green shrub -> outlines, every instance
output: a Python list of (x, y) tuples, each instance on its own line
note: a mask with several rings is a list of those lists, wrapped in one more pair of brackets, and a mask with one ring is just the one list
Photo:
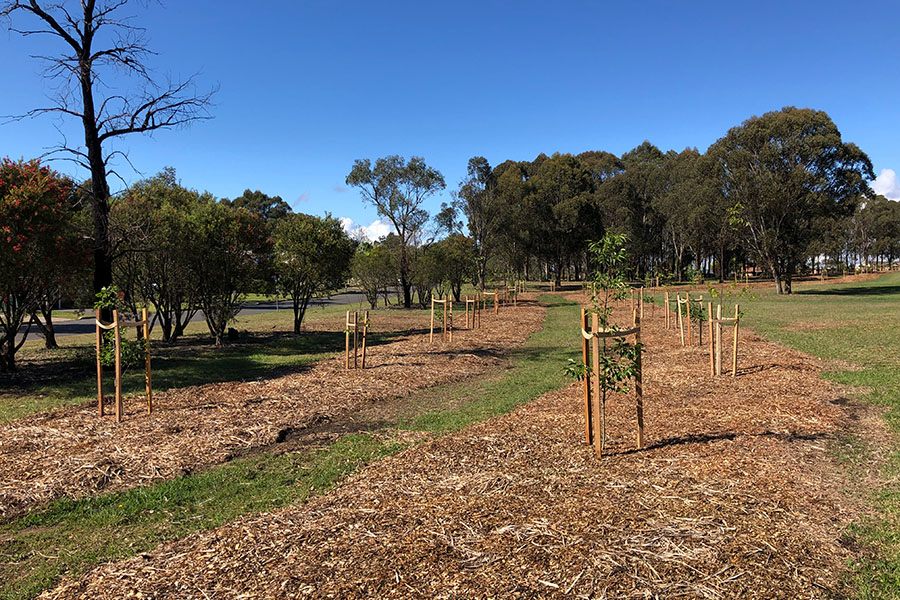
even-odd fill
[[(141, 339), (135, 340), (125, 339), (124, 336), (121, 340), (121, 363), (123, 368), (136, 367), (144, 365), (145, 347), (145, 341)], [(103, 333), (103, 343), (101, 347), (100, 360), (101, 365), (105, 367), (111, 367), (115, 366), (115, 335), (114, 331), (110, 330)]]

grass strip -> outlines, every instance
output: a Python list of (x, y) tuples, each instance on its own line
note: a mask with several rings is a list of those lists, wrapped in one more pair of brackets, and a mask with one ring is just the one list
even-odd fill
[(417, 393), (412, 402), (414, 406), (425, 401), (451, 407), (424, 412), (402, 420), (399, 426), (405, 429), (446, 432), (459, 430), (469, 425), (512, 410), (516, 407), (545, 393), (557, 389), (566, 383), (564, 368), (567, 358), (575, 358), (580, 351), (577, 304), (559, 297), (546, 295), (540, 298), (548, 306), (542, 329), (531, 336), (526, 344), (511, 353), (511, 367), (500, 375), (444, 386), (438, 389)]

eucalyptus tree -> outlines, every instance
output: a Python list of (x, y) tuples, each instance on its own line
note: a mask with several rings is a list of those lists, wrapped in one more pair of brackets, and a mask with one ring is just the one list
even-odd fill
[(196, 284), (197, 303), (201, 310), (217, 347), (223, 346), (227, 327), (241, 309), (243, 297), (257, 284), (261, 273), (265, 272), (265, 262), (271, 255), (271, 242), (265, 222), (256, 214), (241, 208), (236, 208), (212, 200), (200, 203), (188, 216), (187, 227), (191, 233), (189, 239), (192, 249), (188, 266), (188, 271)]
[(182, 336), (188, 324), (199, 310), (197, 281), (190, 271), (196, 249), (191, 239), (194, 233), (189, 227), (191, 214), (202, 205), (213, 201), (211, 195), (186, 188), (179, 183), (174, 168), (168, 167), (155, 176), (135, 183), (112, 202), (110, 217), (110, 235), (115, 257), (114, 280), (117, 288), (125, 293), (125, 303), (136, 313), (140, 302), (152, 303), (155, 313), (155, 322), (159, 322), (164, 343), (172, 343)]
[(427, 165), (422, 157), (411, 157), (408, 162), (402, 157), (395, 155), (377, 159), (373, 167), (369, 159), (356, 159), (345, 184), (359, 188), (363, 200), (375, 207), (379, 215), (390, 220), (399, 241), (399, 280), (403, 295), (404, 308), (411, 308), (410, 248), (428, 220), (429, 216), (423, 205), (426, 199), (446, 187), (442, 173)]
[(477, 287), (484, 290), (488, 262), (494, 253), (499, 231), (503, 224), (504, 213), (502, 209), (502, 204), (498, 198), (495, 173), (485, 157), (476, 156), (469, 159), (467, 167), (467, 173), (460, 183), (457, 195), (457, 202), (467, 219), (469, 234), (474, 244), (477, 269)]
[[(57, 91), (48, 106), (35, 108), (20, 116), (22, 118), (47, 114), (79, 120), (84, 133), (83, 144), (69, 145), (65, 140), (55, 151), (69, 158), (90, 172), (92, 211), (93, 215), (94, 293), (112, 283), (113, 247), (110, 239), (109, 220), (111, 194), (108, 179), (113, 174), (112, 163), (116, 156), (124, 156), (123, 151), (110, 149), (112, 141), (127, 135), (183, 126), (197, 120), (206, 118), (212, 92), (197, 92), (193, 77), (163, 82), (150, 71), (148, 60), (154, 53), (148, 47), (143, 29), (136, 25), (126, 10), (139, 2), (124, 0), (83, 0), (79, 3), (37, 0), (8, 0), (0, 5), (0, 16), (9, 19), (10, 30), (25, 36), (48, 36), (51, 41), (36, 54), (48, 64), (44, 76), (56, 82)], [(63, 49), (54, 55), (54, 43)]]
[(822, 236), (827, 219), (851, 215), (858, 205), (858, 199), (870, 193), (867, 183), (874, 175), (869, 157), (854, 144), (843, 142), (839, 130), (824, 111), (787, 107), (745, 121), (742, 125), (733, 128), (710, 148), (709, 153), (716, 160), (722, 188), (734, 220), (743, 226), (745, 244), (761, 264), (772, 273), (778, 294), (790, 294), (793, 275), (809, 258), (812, 242)]
[(593, 196), (591, 174), (581, 161), (571, 154), (557, 154), (543, 161), (529, 181), (529, 192), (526, 198), (526, 206), (532, 221), (533, 244), (543, 258), (554, 267), (556, 283), (560, 282), (562, 272), (574, 256), (582, 252), (589, 238), (599, 232), (600, 223)]

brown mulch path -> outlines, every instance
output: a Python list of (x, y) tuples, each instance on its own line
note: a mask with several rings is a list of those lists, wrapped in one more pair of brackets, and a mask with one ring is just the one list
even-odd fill
[[(112, 416), (98, 417), (94, 403), (27, 417), (4, 425), (0, 433), (0, 518), (13, 516), (62, 496), (72, 498), (147, 484), (228, 460), (234, 456), (279, 442), (285, 434), (428, 387), (478, 374), (502, 364), (510, 349), (523, 343), (542, 323), (545, 309), (537, 304), (523, 304), (514, 309), (504, 309), (498, 318), (486, 310), (480, 330), (464, 330), (459, 324), (463, 316), (457, 316), (453, 345), (429, 344), (428, 334), (414, 333), (395, 341), (367, 348), (367, 369), (344, 371), (343, 354), (288, 375), (255, 381), (218, 383), (171, 390), (154, 395), (154, 414), (147, 415), (142, 397), (126, 399), (124, 421), (118, 425)], [(428, 328), (428, 316), (380, 312), (372, 314), (373, 328), (381, 331)], [(343, 318), (330, 324), (342, 332)]]
[(645, 322), (645, 416), (649, 448), (634, 452), (633, 398), (619, 398), (610, 402), (610, 454), (600, 462), (584, 443), (580, 384), (569, 385), (503, 416), (410, 449), (370, 466), (330, 493), (300, 505), (250, 517), (163, 546), (150, 553), (98, 567), (79, 580), (64, 582), (42, 598), (542, 598), (829, 598), (842, 596), (839, 576), (853, 550), (841, 546), (841, 531), (861, 510), (846, 489), (850, 485), (828, 451), (848, 425), (873, 436), (888, 436), (875, 411), (849, 401), (820, 377), (821, 363), (743, 332), (739, 378), (708, 376), (707, 356), (701, 348), (680, 348), (675, 333), (662, 331), (658, 312)]

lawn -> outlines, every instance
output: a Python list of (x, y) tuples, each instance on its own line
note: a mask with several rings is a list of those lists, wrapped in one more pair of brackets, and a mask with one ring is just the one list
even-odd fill
[[(757, 332), (769, 338), (825, 359), (835, 359), (834, 366), (825, 374), (829, 379), (866, 390), (863, 395), (868, 401), (886, 408), (885, 417), (895, 433), (900, 435), (900, 273), (892, 273), (871, 281), (838, 285), (813, 285), (798, 287), (792, 297), (779, 297), (769, 291), (742, 306), (748, 321)], [(885, 478), (893, 483), (871, 493), (878, 516), (858, 524), (850, 533), (872, 551), (872, 557), (853, 566), (854, 583), (861, 599), (897, 598), (900, 593), (900, 452), (895, 449), (886, 467)], [(865, 441), (853, 440), (855, 445), (862, 446), (861, 453), (865, 454)]]

